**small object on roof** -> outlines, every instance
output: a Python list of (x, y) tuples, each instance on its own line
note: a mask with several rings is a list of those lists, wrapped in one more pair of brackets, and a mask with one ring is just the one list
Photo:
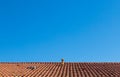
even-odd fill
[(62, 57), (61, 61), (61, 65), (64, 65), (64, 59)]
[(30, 66), (26, 68), (29, 69), (33, 70), (37, 68), (36, 66)]

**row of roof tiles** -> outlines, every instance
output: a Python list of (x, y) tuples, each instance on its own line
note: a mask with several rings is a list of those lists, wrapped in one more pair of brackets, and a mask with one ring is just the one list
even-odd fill
[(19, 63), (19, 62), (17, 63), (0, 63), (0, 77), (13, 77), (11, 76), (16, 77), (14, 76), (19, 77), (120, 77), (120, 63), (78, 63), (80, 62), (72, 63), (64, 63), (64, 65), (60, 65), (62, 64), (58, 62), (40, 62), (42, 63), (36, 62), (23, 62)]

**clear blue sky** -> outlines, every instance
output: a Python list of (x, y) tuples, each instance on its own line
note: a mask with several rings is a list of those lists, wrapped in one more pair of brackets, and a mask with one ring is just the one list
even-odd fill
[(116, 61), (120, 61), (120, 0), (0, 0), (0, 61), (54, 61), (60, 61), (61, 58), (64, 58), (66, 62), (67, 61), (94, 62)]

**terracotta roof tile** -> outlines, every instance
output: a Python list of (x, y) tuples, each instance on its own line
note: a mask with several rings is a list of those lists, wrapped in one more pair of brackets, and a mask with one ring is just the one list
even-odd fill
[(14, 76), (19, 77), (120, 77), (120, 63), (66, 63), (63, 65), (61, 65), (61, 63), (34, 63), (30, 62), (32, 63), (0, 63), (0, 77), (13, 77), (11, 76), (16, 77)]

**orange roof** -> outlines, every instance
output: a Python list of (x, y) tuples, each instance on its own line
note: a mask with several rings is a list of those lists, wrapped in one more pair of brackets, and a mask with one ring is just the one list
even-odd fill
[(32, 63), (0, 63), (0, 77), (13, 77), (11, 76), (16, 77), (120, 77), (120, 63), (66, 63), (63, 65), (60, 64), (62, 63), (38, 63), (32, 62), (34, 63), (30, 62)]

